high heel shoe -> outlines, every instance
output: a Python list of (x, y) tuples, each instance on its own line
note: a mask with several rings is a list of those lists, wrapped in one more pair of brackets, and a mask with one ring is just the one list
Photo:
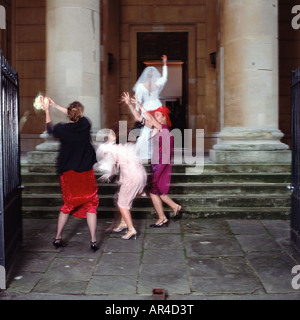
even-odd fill
[(181, 218), (181, 216), (180, 212), (182, 208), (180, 205), (178, 205), (175, 212), (174, 211), (174, 216), (171, 218), (175, 221)]
[(99, 248), (97, 246), (96, 242), (92, 242), (91, 240), (91, 248), (94, 252), (98, 250)]
[(169, 220), (165, 219), (164, 220), (157, 224), (151, 224), (150, 227), (155, 228), (168, 227), (169, 223)]
[(134, 233), (128, 236), (126, 235), (122, 236), (122, 239), (127, 240), (129, 240), (134, 237), (134, 239), (135, 241), (137, 237), (137, 233), (135, 229), (136, 228), (130, 228), (132, 229), (128, 229), (128, 231), (135, 231)]
[(114, 232), (118, 233), (126, 229), (127, 231), (127, 223), (126, 225), (125, 221), (122, 221), (118, 227), (113, 229), (113, 233)]
[(66, 245), (61, 238), (59, 239), (54, 239), (53, 244), (55, 248), (58, 248), (66, 246)]

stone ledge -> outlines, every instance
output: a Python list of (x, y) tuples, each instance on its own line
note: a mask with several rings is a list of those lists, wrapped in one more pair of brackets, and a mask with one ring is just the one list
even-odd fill
[(291, 159), (291, 155), (292, 155), (290, 150), (270, 151), (230, 151), (210, 150), (210, 160), (216, 163), (231, 164), (254, 163), (258, 164), (259, 163), (263, 163), (290, 164), (292, 160)]

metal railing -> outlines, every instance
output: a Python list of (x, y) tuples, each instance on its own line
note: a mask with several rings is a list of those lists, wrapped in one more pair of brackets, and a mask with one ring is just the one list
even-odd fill
[(290, 188), (291, 190), (291, 239), (298, 251), (300, 252), (300, 175), (300, 121), (300, 67), (292, 72), (292, 184)]
[(2, 272), (6, 272), (11, 264), (19, 243), (21, 242), (22, 232), (21, 200), (20, 179), (20, 159), (19, 136), (19, 87), (18, 74), (12, 68), (3, 56), (0, 49), (0, 143), (0, 185), (1, 189), (0, 196), (0, 288), (3, 289), (3, 277), (5, 277)]

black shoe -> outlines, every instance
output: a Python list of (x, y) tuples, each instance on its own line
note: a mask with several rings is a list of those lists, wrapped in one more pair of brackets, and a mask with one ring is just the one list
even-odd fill
[(169, 220), (165, 219), (163, 221), (157, 224), (151, 224), (150, 227), (155, 228), (168, 227), (169, 223)]
[(63, 241), (62, 239), (54, 239), (53, 244), (55, 248), (65, 247), (66, 245)]
[(175, 212), (173, 217), (172, 218), (173, 221), (175, 222), (182, 218), (182, 214), (181, 212), (182, 208), (179, 204), (176, 211), (177, 212)]
[(96, 242), (91, 242), (91, 248), (94, 252), (98, 250), (99, 249), (96, 244)]

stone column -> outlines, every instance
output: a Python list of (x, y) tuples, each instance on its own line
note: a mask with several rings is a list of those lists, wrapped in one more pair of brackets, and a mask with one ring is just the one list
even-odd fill
[[(46, 61), (46, 95), (51, 97), (57, 104), (66, 107), (72, 102), (76, 100), (81, 102), (85, 107), (84, 113), (92, 122), (92, 129), (94, 137), (100, 128), (100, 13), (100, 7), (99, 0), (47, 0), (46, 4), (46, 27), (47, 41), (46, 46), (47, 50)], [(47, 163), (55, 162), (59, 145), (57, 141), (50, 137), (45, 132), (40, 136), (45, 139), (45, 143), (37, 146), (36, 151), (27, 153), (27, 161), (33, 163)], [(56, 110), (51, 111), (51, 117), (54, 124), (60, 121), (67, 121), (66, 117), (60, 112)]]
[(85, 115), (92, 120), (93, 126), (93, 131), (96, 132), (100, 129), (100, 7), (98, 0), (47, 0), (47, 58), (46, 81), (46, 94), (53, 98), (56, 102), (62, 106), (68, 106), (69, 103), (75, 100), (80, 101), (85, 107)]
[(224, 55), (224, 126), (219, 135), (218, 142), (210, 152), (210, 159), (218, 163), (290, 162), (291, 156), (288, 146), (279, 141), (284, 136), (278, 128), (279, 89), (278, 60), (278, 5), (277, 0), (224, 0), (223, 19), (224, 17), (223, 33)]

